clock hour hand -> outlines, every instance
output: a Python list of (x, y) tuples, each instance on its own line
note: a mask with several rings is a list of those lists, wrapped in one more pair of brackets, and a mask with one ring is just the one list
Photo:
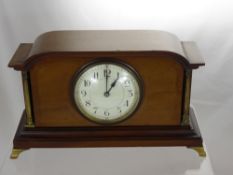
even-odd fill
[(111, 86), (108, 91), (106, 91), (104, 95), (107, 97), (110, 95), (110, 92), (113, 87), (115, 87), (116, 84), (119, 78), (118, 76), (117, 79), (112, 82), (111, 85)]

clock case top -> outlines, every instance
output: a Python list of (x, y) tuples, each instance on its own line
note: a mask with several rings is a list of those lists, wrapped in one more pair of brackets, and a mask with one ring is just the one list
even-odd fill
[[(32, 147), (80, 147), (111, 146), (186, 146), (190, 147), (195, 146), (202, 146), (202, 140), (196, 120), (195, 113), (190, 108), (190, 95), (192, 70), (204, 65), (204, 61), (201, 56), (195, 43), (189, 41), (185, 42), (181, 41), (175, 36), (167, 32), (150, 30), (146, 31), (130, 30), (126, 31), (122, 30), (118, 31), (111, 30), (93, 31), (56, 31), (45, 33), (38, 37), (34, 43), (21, 43), (14, 55), (9, 63), (9, 67), (22, 71), (25, 101), (25, 109), (14, 140), (14, 148), (26, 149)], [(185, 102), (183, 119), (180, 126), (152, 126), (132, 127), (116, 126), (112, 128), (111, 126), (94, 127), (78, 128), (67, 128), (63, 127), (55, 130), (49, 127), (35, 127), (31, 109), (31, 98), (28, 92), (30, 91), (28, 71), (35, 64), (46, 54), (56, 54), (77, 53), (81, 55), (87, 53), (95, 55), (104, 55), (110, 53), (128, 53), (138, 55), (152, 55), (155, 53), (173, 55), (177, 62), (183, 65), (186, 74), (184, 96)], [(90, 130), (96, 133), (90, 135)], [(85, 135), (81, 135), (84, 131)]]
[(190, 69), (194, 69), (205, 64), (195, 43), (191, 41), (181, 41), (174, 35), (167, 32), (162, 31), (150, 30), (143, 31), (137, 30), (127, 30), (129, 31), (121, 30), (102, 30), (98, 31), (94, 30), (85, 30), (83, 31), (54, 31), (45, 33), (41, 35), (36, 39), (34, 43), (23, 43), (19, 45), (18, 52), (13, 57), (9, 63), (9, 67), (11, 67), (17, 70), (25, 71), (26, 70), (39, 59), (41, 55), (52, 53), (73, 53), (71, 52), (80, 53), (96, 53), (119, 52), (149, 53), (158, 52), (164, 52), (168, 54), (175, 54), (177, 57), (177, 61), (181, 62), (186, 67)]

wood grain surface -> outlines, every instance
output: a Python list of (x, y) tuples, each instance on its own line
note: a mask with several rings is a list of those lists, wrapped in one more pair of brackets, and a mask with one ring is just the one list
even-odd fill
[[(71, 91), (72, 87), (72, 80), (76, 72), (80, 70), (80, 68), (91, 61), (104, 57), (100, 54), (102, 57), (98, 57), (98, 55), (86, 54), (81, 55), (79, 54), (63, 53), (61, 54), (47, 54), (35, 64), (31, 67), (30, 72), (31, 86), (32, 100), (35, 122), (36, 126), (83, 126), (96, 125), (83, 117), (76, 109), (76, 108), (72, 102), (72, 95)], [(142, 102), (137, 111), (130, 119), (116, 125), (176, 125), (180, 124), (181, 117), (183, 84), (184, 70), (183, 66), (170, 56), (160, 53), (154, 54), (153, 56), (141, 55), (126, 53), (109, 53), (104, 56), (105, 58), (114, 58), (120, 60), (134, 68), (140, 75), (143, 81), (143, 97)]]

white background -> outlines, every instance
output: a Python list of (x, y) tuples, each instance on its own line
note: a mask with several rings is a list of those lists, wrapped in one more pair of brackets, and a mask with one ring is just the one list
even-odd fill
[[(233, 3), (226, 0), (198, 0), (194, 1), (180, 0), (150, 0), (120, 0), (116, 1), (106, 0), (62, 0), (0, 0), (0, 174), (4, 175), (51, 174), (80, 174), (87, 175), (92, 174), (96, 175), (119, 174), (136, 175), (143, 174), (154, 175), (202, 174), (231, 175), (233, 171), (233, 117), (232, 113), (233, 103), (233, 70)], [(33, 149), (22, 154), (18, 160), (10, 160), (9, 156), (12, 146), (12, 140), (21, 114), (24, 107), (20, 73), (8, 68), (7, 64), (20, 42), (32, 42), (41, 33), (53, 30), (69, 30), (71, 29), (151, 29), (164, 30), (175, 34), (182, 40), (191, 40), (196, 42), (206, 62), (206, 66), (195, 71), (193, 76), (192, 97), (192, 103), (195, 107), (198, 115), (198, 120), (208, 154), (206, 159), (199, 158), (193, 151), (183, 148), (153, 148), (79, 149)]]

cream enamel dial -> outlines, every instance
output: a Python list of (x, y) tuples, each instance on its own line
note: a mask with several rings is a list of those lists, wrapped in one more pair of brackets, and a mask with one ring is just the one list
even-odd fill
[(80, 72), (74, 83), (74, 95), (73, 93), (75, 103), (81, 113), (86, 117), (95, 122), (100, 123), (113, 123), (121, 121), (130, 116), (136, 109), (140, 101), (141, 93), (139, 81), (137, 76), (135, 72), (126, 66), (122, 64), (115, 63), (109, 62), (105, 62), (101, 63), (88, 65), (84, 70)]

